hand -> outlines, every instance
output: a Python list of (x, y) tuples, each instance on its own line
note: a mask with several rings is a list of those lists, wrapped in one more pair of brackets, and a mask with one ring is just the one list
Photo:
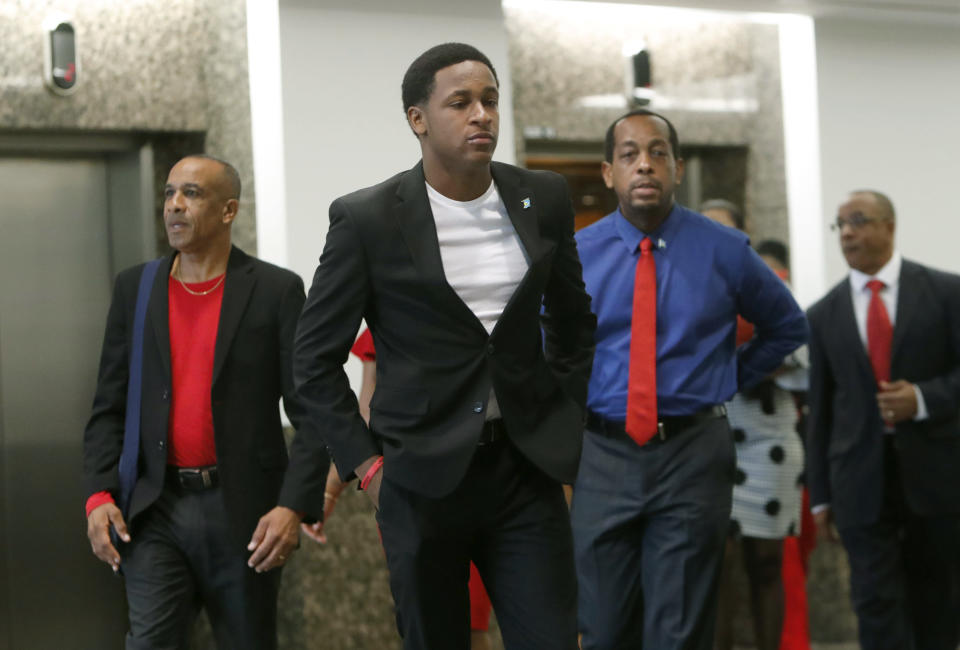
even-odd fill
[(818, 539), (834, 542), (839, 542), (839, 537), (834, 522), (833, 514), (831, 508), (827, 507), (813, 515)]
[(331, 463), (326, 482), (324, 497), (324, 516), (322, 521), (318, 521), (312, 524), (301, 524), (302, 531), (310, 538), (319, 543), (327, 543), (327, 538), (324, 531), (324, 524), (332, 516), (336, 502), (347, 484), (340, 480), (339, 474), (335, 465)]
[(917, 399), (913, 384), (904, 380), (898, 380), (891, 382), (880, 382), (880, 390), (877, 394), (877, 399), (882, 419), (886, 422), (894, 424), (913, 419), (917, 412)]
[(248, 561), (248, 565), (259, 573), (264, 572), (284, 564), (299, 542), (299, 527), (302, 516), (291, 509), (281, 506), (277, 506), (260, 518), (247, 549), (253, 552)]
[(120, 509), (113, 503), (104, 503), (93, 510), (88, 517), (88, 528), (87, 533), (93, 552), (97, 558), (110, 565), (114, 572), (119, 571), (121, 559), (118, 552), (111, 542), (109, 531), (111, 524), (123, 542), (130, 542), (130, 537)]
[[(365, 491), (371, 500), (375, 508), (379, 511), (379, 496), (383, 473), (382, 466), (371, 479)], [(355, 469), (355, 473), (361, 480), (365, 476), (367, 472), (377, 459), (377, 456), (372, 456)]]

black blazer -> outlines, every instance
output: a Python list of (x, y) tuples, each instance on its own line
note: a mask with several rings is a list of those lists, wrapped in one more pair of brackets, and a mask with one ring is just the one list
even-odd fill
[[(276, 505), (287, 458), (278, 405), (281, 396), (292, 424), (298, 429), (305, 426), (304, 410), (294, 394), (291, 364), (294, 329), (304, 300), (303, 283), (296, 274), (253, 258), (234, 246), (229, 257), (216, 342), (211, 398), (217, 457), (224, 503), (236, 539), (246, 545), (260, 517)], [(117, 277), (108, 316), (92, 413), (84, 435), (84, 467), (87, 495), (106, 490), (118, 494), (119, 482), (117, 469), (122, 447), (129, 361), (136, 297), (142, 265), (122, 271)], [(163, 485), (167, 459), (167, 433), (171, 391), (171, 371), (168, 317), (168, 278), (174, 256), (166, 257), (155, 278), (145, 319), (139, 475), (132, 495), (128, 523), (135, 525), (135, 518), (157, 499)], [(298, 502), (310, 517), (322, 517), (324, 480), (302, 482)], [(317, 463), (325, 462), (319, 453)]]
[[(573, 234), (573, 214), (564, 180), (559, 175), (492, 163), (492, 174), (530, 265), (491, 335), (447, 283), (421, 164), (378, 185), (337, 199), (330, 207), (330, 229), (296, 334), (294, 372), (297, 388), (314, 423), (320, 423), (320, 437), (311, 430), (298, 433), (293, 442), (288, 484), (307, 474), (326, 442), (345, 479), (367, 458), (383, 452), (385, 477), (424, 495), (438, 497), (451, 492), (464, 476), (483, 427), (490, 389), (494, 387), (507, 431), (515, 446), (546, 473), (561, 481), (573, 482), (578, 467), (587, 381), (592, 362), (595, 321), (584, 286)], [(342, 367), (363, 317), (371, 328), (377, 352), (377, 384), (371, 403), (371, 430), (364, 423)]]
[[(811, 376), (807, 459), (811, 504), (831, 503), (839, 527), (875, 523), (881, 511), (883, 490), (883, 427), (875, 395), (878, 390), (866, 350), (857, 331), (849, 279), (845, 279), (809, 309)], [(918, 514), (929, 516), (960, 512), (960, 277), (904, 260), (901, 269), (891, 360), (891, 377), (918, 384), (931, 417), (923, 422), (906, 421), (897, 425), (895, 436), (907, 504)]]

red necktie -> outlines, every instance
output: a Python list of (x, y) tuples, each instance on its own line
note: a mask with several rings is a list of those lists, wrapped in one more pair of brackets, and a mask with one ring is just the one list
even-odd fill
[(640, 244), (641, 253), (636, 266), (632, 319), (626, 421), (625, 430), (638, 445), (642, 445), (652, 438), (657, 431), (656, 364), (656, 283), (655, 262), (652, 251), (653, 243), (649, 238), (644, 238)]
[(889, 381), (890, 377), (891, 353), (893, 330), (885, 305), (880, 296), (881, 289), (885, 288), (885, 284), (879, 280), (870, 280), (866, 285), (872, 293), (867, 312), (867, 346), (871, 363), (877, 383)]

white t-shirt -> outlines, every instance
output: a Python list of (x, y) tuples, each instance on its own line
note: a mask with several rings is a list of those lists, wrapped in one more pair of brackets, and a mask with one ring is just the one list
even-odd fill
[[(464, 202), (453, 200), (439, 193), (427, 183), (426, 188), (435, 222), (443, 268), (447, 282), (479, 320), (488, 333), (492, 332), (504, 309), (529, 267), (527, 252), (523, 248), (495, 185), (492, 181), (487, 191), (476, 199)], [(487, 420), (499, 417), (500, 412), (492, 389), (486, 416)]]

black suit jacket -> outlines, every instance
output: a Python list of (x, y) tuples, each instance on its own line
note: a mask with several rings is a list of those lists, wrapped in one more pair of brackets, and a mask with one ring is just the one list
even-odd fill
[[(313, 422), (322, 423), (320, 437), (307, 430), (294, 437), (288, 484), (307, 474), (326, 441), (344, 478), (371, 455), (384, 453), (384, 476), (421, 494), (438, 497), (451, 492), (464, 476), (483, 428), (490, 389), (493, 385), (507, 431), (516, 448), (558, 481), (572, 482), (578, 468), (587, 380), (592, 362), (595, 318), (590, 311), (573, 236), (573, 214), (564, 180), (559, 175), (492, 163), (492, 174), (530, 265), (491, 335), (446, 281), (421, 164), (378, 185), (337, 199), (331, 206), (328, 238), (297, 330), (294, 361), (295, 381)], [(342, 367), (363, 317), (371, 328), (377, 351), (377, 384), (371, 403), (371, 430), (364, 423)]]
[[(849, 279), (845, 279), (809, 309), (811, 370), (810, 409), (807, 456), (811, 504), (831, 503), (839, 527), (874, 523), (880, 514), (883, 494), (883, 426), (875, 395), (878, 390), (866, 350), (857, 331)], [(907, 504), (918, 514), (929, 516), (960, 512), (960, 276), (939, 272), (904, 259), (901, 270), (891, 358), (891, 377), (916, 383), (923, 394), (930, 418), (921, 422), (907, 421), (896, 425), (895, 441)]]
[[(216, 448), (224, 504), (237, 539), (246, 545), (260, 516), (276, 505), (288, 457), (279, 414), (279, 401), (282, 396), (289, 419), (297, 430), (305, 426), (304, 410), (295, 396), (291, 367), (293, 338), (297, 319), (304, 300), (303, 283), (296, 274), (256, 259), (233, 247), (229, 257), (216, 342), (211, 398)], [(124, 418), (135, 305), (142, 265), (122, 271), (117, 277), (109, 311), (92, 414), (86, 428), (84, 442), (84, 470), (87, 494), (108, 490), (117, 495), (119, 488), (117, 469), (123, 442)], [(168, 277), (175, 256), (166, 257), (155, 278), (145, 319), (139, 464), (138, 479), (131, 497), (129, 517), (131, 522), (157, 499), (163, 486), (167, 460), (167, 432), (172, 390), (168, 316)], [(301, 482), (298, 502), (309, 516), (321, 517), (326, 466), (317, 469), (323, 479)], [(324, 464), (322, 453), (316, 462)]]

